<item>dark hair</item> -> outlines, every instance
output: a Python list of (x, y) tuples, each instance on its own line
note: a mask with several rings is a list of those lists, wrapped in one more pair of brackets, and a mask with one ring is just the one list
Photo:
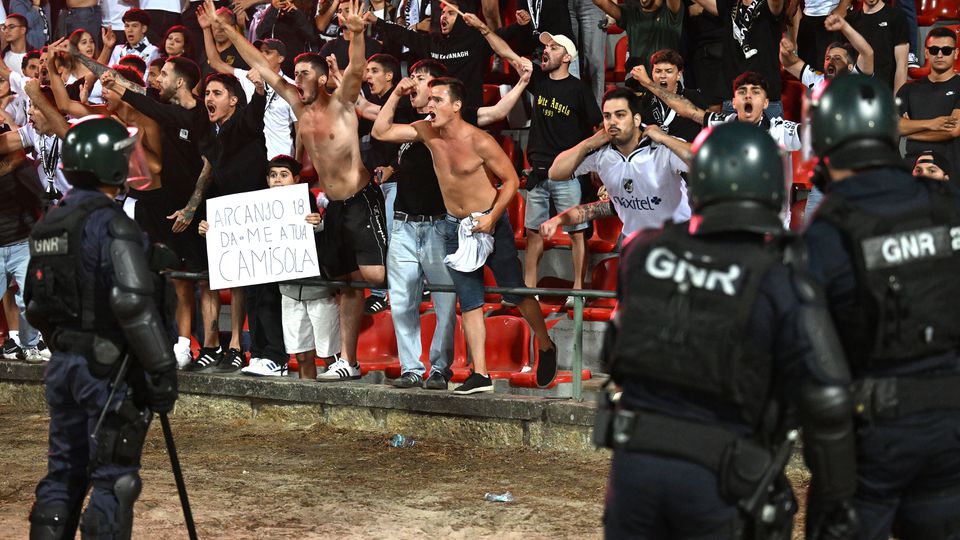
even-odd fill
[(166, 63), (172, 63), (174, 75), (184, 79), (185, 85), (187, 89), (193, 89), (197, 84), (200, 78), (200, 69), (194, 61), (182, 56), (167, 58)]
[(39, 60), (41, 57), (41, 51), (33, 49), (27, 52), (21, 61), (21, 69), (25, 69), (30, 59), (35, 59)]
[(139, 8), (129, 8), (123, 15), (121, 19), (124, 22), (138, 22), (146, 26), (150, 26), (150, 17), (147, 11)]
[(246, 95), (238, 79), (234, 75), (221, 73), (214, 73), (207, 76), (204, 82), (203, 94), (211, 82), (218, 82), (224, 86), (230, 96), (238, 98), (238, 107), (246, 105)]
[(91, 33), (86, 30), (82, 28), (78, 28), (69, 35), (68, 40), (73, 46), (77, 47), (84, 34), (90, 35), (94, 39), (95, 51), (96, 55), (96, 39)]
[(930, 31), (927, 35), (926, 40), (933, 38), (948, 38), (952, 40), (956, 43), (957, 41), (957, 33), (950, 28), (941, 26), (942, 27), (936, 27), (930, 30)]
[(426, 72), (431, 78), (444, 77), (447, 73), (447, 68), (442, 62), (431, 59), (422, 59), (413, 64), (409, 69), (410, 75), (420, 72)]
[(836, 48), (840, 48), (844, 50), (846, 54), (847, 58), (847, 63), (851, 65), (855, 64), (857, 60), (858, 54), (856, 50), (853, 45), (847, 42), (836, 41), (829, 44), (826, 49), (827, 53), (831, 49)]
[(655, 64), (662, 63), (666, 63), (674, 65), (677, 67), (678, 71), (682, 71), (684, 68), (684, 60), (678, 51), (671, 49), (662, 49), (655, 52), (651, 55), (650, 62), (651, 69)]
[(285, 154), (278, 154), (269, 160), (267, 165), (268, 173), (270, 168), (288, 168), (294, 176), (299, 175), (302, 169), (302, 165), (293, 157)]
[(760, 86), (769, 97), (769, 91), (767, 81), (763, 76), (756, 72), (750, 71), (746, 71), (735, 78), (733, 85), (733, 91), (735, 95), (737, 89), (746, 85), (751, 85)]
[(20, 14), (16, 13), (12, 13), (7, 15), (8, 19), (12, 18), (18, 21), (25, 29), (29, 30), (29, 25), (28, 21), (26, 17)]
[(158, 69), (162, 69), (163, 64), (167, 61), (167, 58), (158, 57), (151, 60), (151, 61), (148, 66), (149, 67), (157, 67)]
[(459, 101), (463, 104), (465, 96), (465, 88), (463, 84), (459, 79), (451, 77), (439, 77), (429, 81), (428, 86), (431, 88), (442, 86), (447, 87), (452, 102)]
[(298, 55), (294, 59), (294, 65), (301, 63), (309, 63), (319, 75), (328, 76), (329, 74), (328, 66), (325, 59), (319, 53), (311, 52), (305, 52)]
[(193, 57), (192, 45), (188, 29), (182, 25), (172, 25), (165, 33), (162, 40), (163, 42), (162, 52), (166, 55), (165, 47), (165, 43), (171, 33), (179, 33), (183, 36), (184, 42), (184, 50), (182, 56)]
[(128, 81), (141, 87), (145, 87), (143, 73), (131, 66), (127, 65), (118, 64), (111, 67), (115, 71), (116, 71), (119, 76)]
[(633, 115), (641, 114), (641, 110), (640, 101), (635, 92), (626, 88), (619, 87), (610, 90), (605, 93), (602, 101), (605, 103), (610, 100), (617, 99), (622, 99), (626, 100), (630, 111)]
[(373, 62), (379, 64), (384, 70), (384, 71), (392, 73), (393, 77), (392, 81), (395, 84), (400, 80), (400, 67), (399, 62), (393, 55), (382, 53), (378, 53), (369, 57), (367, 61), (369, 63)]
[(136, 69), (142, 73), (146, 71), (147, 66), (145, 61), (139, 56), (135, 54), (129, 54), (122, 57), (118, 60), (118, 64), (132, 67)]

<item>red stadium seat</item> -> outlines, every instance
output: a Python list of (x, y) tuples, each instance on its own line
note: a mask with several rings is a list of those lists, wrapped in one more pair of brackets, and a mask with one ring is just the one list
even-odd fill
[(525, 214), (525, 199), (518, 192), (510, 202), (506, 210), (510, 224), (513, 229), (516, 249), (523, 250), (526, 248), (526, 241), (524, 224)]
[(383, 371), (393, 367), (399, 367), (399, 363), (396, 337), (391, 314), (389, 309), (371, 316), (365, 316), (362, 320), (357, 349), (357, 359), (360, 365), (362, 375), (372, 371)]
[(515, 169), (520, 160), (518, 158), (518, 151), (516, 142), (511, 136), (495, 136), (495, 138), (512, 164), (513, 164)]
[(615, 57), (614, 62), (614, 66), (612, 70), (605, 70), (605, 81), (608, 83), (618, 83), (624, 81), (626, 73), (626, 63), (628, 48), (628, 41), (626, 35), (617, 41), (614, 50)]
[(794, 80), (783, 80), (782, 103), (784, 111), (784, 118), (796, 122), (803, 122), (802, 113), (803, 97), (807, 88), (801, 82)]
[(608, 216), (593, 221), (594, 229), (593, 236), (588, 241), (588, 247), (590, 252), (595, 253), (610, 253), (615, 249), (617, 242), (622, 231), (623, 224), (618, 216)]
[(519, 372), (523, 366), (527, 365), (530, 358), (530, 330), (525, 320), (519, 317), (509, 316), (492, 316), (485, 319), (486, 335), (485, 346), (487, 370), (492, 378), (509, 378), (511, 374)]
[[(428, 313), (420, 316), (420, 332), (422, 352), (419, 358), (424, 365), (426, 374), (430, 374), (430, 349), (435, 332), (437, 323), (437, 318), (435, 313)], [(385, 371), (387, 377), (392, 379), (400, 377), (401, 373), (401, 368), (399, 364), (387, 367)]]
[[(612, 257), (600, 261), (594, 268), (591, 274), (590, 288), (595, 290), (616, 291), (619, 257)], [(609, 321), (617, 304), (616, 298), (597, 298), (588, 300), (584, 307), (584, 320), (593, 321)], [(574, 310), (569, 310), (567, 314), (569, 319), (574, 317)]]
[(483, 102), (482, 106), (494, 106), (501, 98), (499, 85), (483, 84)]
[(916, 0), (917, 22), (918, 26), (932, 26), (935, 22), (940, 21), (957, 20), (960, 16), (960, 0)]

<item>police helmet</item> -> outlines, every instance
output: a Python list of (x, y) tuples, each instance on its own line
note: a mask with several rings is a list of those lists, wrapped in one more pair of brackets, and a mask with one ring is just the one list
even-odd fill
[(878, 79), (859, 74), (852, 74), (827, 81), (813, 93), (809, 111), (812, 134), (812, 144), (815, 154), (831, 167), (856, 170), (875, 166), (902, 166), (898, 148), (899, 139), (897, 106), (891, 90)]
[(688, 193), (697, 221), (696, 233), (704, 233), (728, 231), (774, 232), (783, 229), (778, 215), (783, 205), (785, 194), (783, 157), (779, 147), (769, 134), (757, 125), (741, 122), (732, 122), (704, 130), (696, 139), (692, 148), (694, 153), (688, 180)]
[(61, 156), (64, 175), (71, 184), (83, 187), (94, 187), (99, 184), (114, 186), (122, 186), (126, 182), (129, 166), (129, 158), (136, 143), (135, 130), (131, 132), (117, 120), (102, 115), (92, 115), (80, 119), (69, 128), (64, 138)]

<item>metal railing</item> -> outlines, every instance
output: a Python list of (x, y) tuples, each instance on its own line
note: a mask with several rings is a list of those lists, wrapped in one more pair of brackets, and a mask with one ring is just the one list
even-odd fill
[[(583, 337), (583, 312), (585, 299), (604, 298), (616, 298), (616, 292), (601, 290), (542, 288), (484, 286), (485, 293), (531, 296), (541, 295), (548, 296), (570, 296), (574, 298), (574, 348), (571, 366), (572, 376), (572, 398), (577, 401), (582, 401)], [(348, 287), (358, 289), (377, 289), (383, 287), (368, 282), (360, 281), (342, 281), (324, 280), (320, 278), (305, 278), (282, 282), (333, 287)], [(169, 271), (164, 274), (172, 279), (204, 280), (208, 278), (208, 274), (204, 272)], [(451, 285), (424, 283), (424, 291), (456, 293), (455, 288)]]

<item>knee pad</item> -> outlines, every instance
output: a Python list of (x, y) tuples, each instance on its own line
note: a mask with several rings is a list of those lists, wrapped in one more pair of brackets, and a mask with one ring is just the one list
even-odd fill
[(80, 527), (83, 540), (130, 540), (132, 535), (133, 515), (134, 504), (142, 490), (142, 482), (138, 474), (132, 472), (121, 476), (111, 483), (98, 484), (98, 487), (107, 489), (117, 501), (100, 501), (96, 504), (89, 504), (83, 515)]
[(74, 534), (75, 522), (71, 528), (71, 510), (66, 503), (54, 503), (42, 504), (35, 503), (29, 515), (30, 527), (29, 540), (59, 540), (72, 538)]

